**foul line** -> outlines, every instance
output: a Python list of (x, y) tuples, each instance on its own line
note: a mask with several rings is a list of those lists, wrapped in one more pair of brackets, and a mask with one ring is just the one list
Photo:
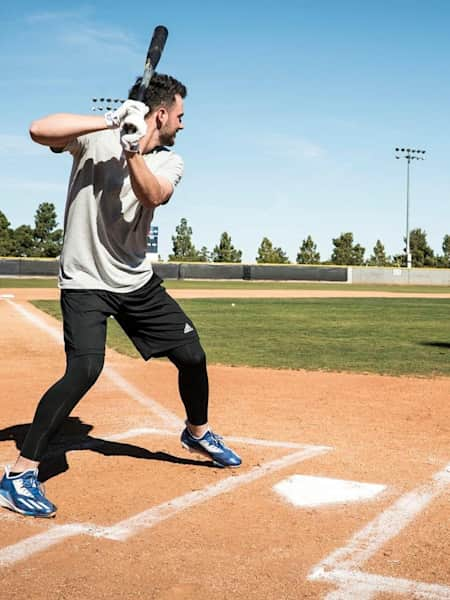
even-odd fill
[[(104, 375), (121, 391), (147, 408), (163, 421), (166, 426), (178, 431), (183, 425), (183, 421), (173, 413), (167, 410), (154, 400), (142, 392), (136, 387), (123, 378), (117, 371), (110, 366), (106, 365), (103, 371)], [(11, 300), (6, 300), (18, 313), (38, 328), (46, 333), (51, 337), (59, 344), (63, 344), (63, 338), (60, 330), (48, 324), (42, 319), (21, 305)]]
[(45, 532), (32, 536), (12, 545), (0, 549), (0, 567), (6, 567), (25, 559), (60, 542), (65, 539), (82, 534), (119, 541), (124, 541), (146, 529), (150, 528), (190, 508), (198, 505), (279, 470), (305, 460), (328, 452), (331, 448), (324, 446), (306, 446), (301, 450), (259, 466), (254, 467), (247, 472), (236, 476), (230, 476), (220, 482), (209, 485), (202, 489), (182, 495), (123, 520), (114, 525), (105, 527), (89, 524), (77, 523), (62, 525), (55, 525)]
[(335, 551), (317, 565), (308, 576), (309, 580), (324, 581), (340, 584), (340, 588), (326, 596), (327, 600), (367, 600), (382, 592), (395, 592), (408, 595), (412, 590), (418, 597), (428, 600), (450, 600), (450, 587), (374, 575), (360, 571), (360, 567), (391, 539), (395, 537), (433, 500), (450, 485), (450, 464), (434, 475), (432, 481), (402, 496), (391, 506), (351, 538), (346, 546)]
[(147, 408), (163, 421), (164, 424), (173, 428), (177, 432), (184, 427), (184, 421), (142, 392), (123, 377), (114, 369), (106, 364), (104, 369), (104, 373), (113, 384), (125, 394), (129, 396)]

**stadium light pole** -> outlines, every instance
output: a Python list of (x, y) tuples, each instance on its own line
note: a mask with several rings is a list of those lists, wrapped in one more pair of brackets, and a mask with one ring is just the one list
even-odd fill
[(396, 147), (395, 150), (395, 159), (405, 158), (407, 162), (406, 183), (406, 265), (409, 270), (412, 266), (410, 247), (409, 223), (410, 209), (410, 164), (412, 160), (424, 160), (426, 151), (421, 149), (401, 148)]

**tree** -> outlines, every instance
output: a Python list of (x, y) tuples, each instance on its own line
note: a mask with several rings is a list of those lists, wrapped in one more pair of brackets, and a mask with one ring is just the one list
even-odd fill
[(56, 229), (57, 223), (55, 206), (51, 203), (41, 203), (38, 208), (35, 214), (35, 227), (33, 231), (34, 243), (33, 255), (43, 257), (55, 257), (59, 255), (62, 249), (63, 233), (61, 229)]
[(206, 260), (204, 255), (202, 256), (201, 252), (197, 251), (191, 239), (192, 233), (192, 229), (188, 224), (186, 218), (182, 218), (179, 225), (176, 228), (176, 235), (172, 236), (173, 250), (173, 254), (169, 255), (169, 261), (175, 261), (194, 262)]
[(0, 256), (10, 256), (13, 248), (14, 244), (12, 237), (12, 230), (10, 226), (10, 223), (4, 213), (0, 211)]
[(230, 235), (226, 232), (223, 232), (220, 239), (219, 244), (215, 246), (212, 254), (212, 258), (213, 262), (237, 263), (241, 263), (242, 254), (242, 250), (236, 250), (232, 244)]
[(442, 248), (443, 253), (445, 258), (450, 259), (450, 234), (446, 234), (443, 239)]
[(378, 239), (373, 249), (373, 253), (369, 260), (369, 265), (374, 266), (386, 266), (390, 264), (390, 257), (386, 255), (384, 246), (380, 240)]
[(340, 237), (333, 239), (334, 248), (331, 259), (331, 263), (339, 265), (360, 265), (364, 264), (364, 260), (365, 248), (358, 244), (353, 244), (353, 233), (349, 232), (340, 234)]
[(414, 267), (435, 266), (436, 262), (433, 251), (427, 242), (426, 238), (427, 234), (419, 228), (411, 230), (410, 235), (410, 250), (412, 258), (412, 266)]
[(28, 225), (22, 225), (17, 228), (13, 231), (14, 254), (15, 256), (24, 257), (33, 256), (34, 249), (35, 245), (34, 233), (32, 228)]
[(306, 239), (304, 239), (299, 249), (296, 260), (297, 264), (316, 264), (320, 263), (320, 254), (317, 250), (317, 247), (309, 234)]
[(443, 239), (442, 247), (443, 255), (438, 257), (437, 258), (437, 262), (438, 266), (441, 266), (446, 268), (450, 268), (450, 235), (446, 234)]
[(274, 247), (271, 241), (266, 237), (264, 237), (258, 250), (258, 255), (256, 258), (257, 263), (277, 263), (284, 264), (289, 263), (288, 257), (280, 247)]
[(202, 246), (198, 254), (198, 256), (197, 260), (201, 262), (209, 262), (211, 259), (211, 253), (206, 246)]

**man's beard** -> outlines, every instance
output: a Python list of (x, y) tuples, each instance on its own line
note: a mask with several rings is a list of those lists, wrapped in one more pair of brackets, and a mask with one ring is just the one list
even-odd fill
[(173, 146), (175, 143), (175, 139), (177, 131), (173, 132), (165, 131), (163, 131), (161, 129), (159, 137), (160, 139), (161, 145), (168, 146)]

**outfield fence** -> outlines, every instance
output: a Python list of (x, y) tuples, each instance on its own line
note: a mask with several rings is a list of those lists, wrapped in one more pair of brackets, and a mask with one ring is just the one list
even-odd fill
[[(450, 269), (374, 267), (354, 267), (326, 265), (315, 266), (301, 265), (246, 264), (162, 262), (153, 263), (154, 271), (164, 279), (211, 279), (259, 281), (263, 280), (276, 281), (301, 281), (334, 282), (362, 284), (409, 285), (450, 285)], [(27, 277), (34, 276), (49, 277), (56, 276), (58, 272), (58, 259), (0, 258), (0, 277)]]

